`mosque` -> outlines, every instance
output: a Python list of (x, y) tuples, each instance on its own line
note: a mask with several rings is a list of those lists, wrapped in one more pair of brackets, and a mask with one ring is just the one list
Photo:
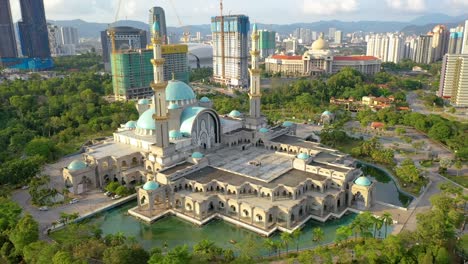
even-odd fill
[(155, 95), (150, 99), (140, 99), (136, 106), (140, 115), (137, 121), (129, 121), (115, 132), (112, 139), (89, 146), (83, 154), (83, 159), (73, 161), (63, 171), (63, 178), (66, 186), (73, 194), (79, 194), (95, 188), (104, 188), (109, 182), (114, 181), (137, 190), (138, 205), (128, 213), (147, 222), (153, 222), (167, 214), (171, 214), (201, 225), (216, 217), (267, 236), (276, 230), (291, 232), (312, 218), (324, 221), (330, 217), (340, 217), (349, 210), (368, 210), (375, 201), (375, 183), (363, 175), (362, 171), (355, 167), (355, 161), (346, 155), (296, 136), (297, 125), (288, 121), (273, 127), (269, 126), (260, 109), (261, 100), (259, 58), (259, 36), (256, 26), (253, 26), (250, 77), (250, 113), (241, 113), (235, 110), (221, 117), (212, 107), (212, 102), (206, 96), (199, 100), (190, 86), (177, 80), (163, 81), (164, 60), (161, 55), (161, 38), (158, 24), (154, 23), (152, 30), (154, 81), (151, 85)]

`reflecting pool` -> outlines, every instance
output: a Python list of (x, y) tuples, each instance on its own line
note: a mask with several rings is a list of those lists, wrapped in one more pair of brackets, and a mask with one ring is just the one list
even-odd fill
[[(162, 247), (166, 242), (169, 249), (179, 245), (185, 245), (192, 246), (202, 240), (205, 239), (211, 240), (221, 247), (235, 249), (235, 245), (231, 242), (241, 242), (251, 238), (263, 244), (264, 238), (252, 232), (220, 220), (214, 220), (203, 226), (199, 227), (174, 216), (170, 216), (159, 220), (152, 224), (142, 222), (131, 216), (127, 215), (127, 210), (137, 205), (134, 201), (95, 216), (89, 219), (91, 224), (97, 224), (102, 230), (104, 235), (122, 232), (127, 236), (135, 237), (138, 242), (146, 249), (150, 249), (154, 247)], [(299, 242), (299, 248), (310, 248), (317, 245), (312, 240), (312, 231), (314, 227), (321, 227), (325, 234), (322, 244), (333, 242), (335, 238), (335, 230), (340, 226), (350, 224), (357, 214), (348, 214), (339, 219), (332, 220), (322, 223), (312, 220), (307, 223), (303, 229)], [(274, 234), (271, 239), (279, 239), (279, 234)], [(291, 242), (290, 249), (296, 248), (295, 243)], [(384, 236), (383, 228), (379, 235)], [(388, 233), (391, 233), (391, 227), (388, 227)], [(266, 249), (262, 254), (267, 254)]]

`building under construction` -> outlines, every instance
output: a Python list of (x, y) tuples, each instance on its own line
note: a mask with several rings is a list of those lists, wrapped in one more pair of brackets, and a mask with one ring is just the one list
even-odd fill
[[(114, 93), (116, 100), (126, 100), (144, 98), (151, 96), (153, 92), (149, 84), (154, 80), (153, 65), (150, 63), (153, 56), (152, 46), (147, 49), (129, 50), (116, 52), (111, 54), (112, 74)], [(164, 80), (174, 79), (188, 83), (189, 79), (188, 59), (187, 58), (188, 49), (187, 45), (180, 44), (178, 45), (162, 45), (162, 56), (165, 60), (164, 75)]]
[(249, 38), (248, 33), (250, 28), (249, 17), (244, 15), (236, 15), (222, 16), (212, 17), (211, 22), (213, 45), (213, 80), (218, 83), (226, 85), (230, 87), (248, 87), (248, 63), (249, 53), (248, 42)]

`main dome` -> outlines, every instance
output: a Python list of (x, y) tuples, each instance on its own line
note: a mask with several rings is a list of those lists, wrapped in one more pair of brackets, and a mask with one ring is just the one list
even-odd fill
[(195, 99), (196, 97), (195, 93), (193, 92), (192, 88), (185, 83), (180, 81), (174, 80), (170, 80), (166, 88), (166, 100), (168, 101), (189, 100)]
[(319, 50), (325, 50), (329, 49), (329, 45), (327, 41), (324, 38), (322, 33), (319, 38), (315, 41), (313, 43), (311, 47), (311, 49), (316, 51)]

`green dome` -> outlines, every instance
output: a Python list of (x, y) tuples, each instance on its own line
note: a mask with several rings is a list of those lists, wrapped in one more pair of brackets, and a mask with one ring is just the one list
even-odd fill
[(293, 126), (293, 123), (289, 121), (284, 121), (286, 122), (283, 122), (282, 126), (285, 127), (289, 127)]
[(153, 32), (159, 32), (160, 30), (159, 24), (157, 21), (153, 23), (152, 28)]
[(177, 109), (179, 109), (180, 108), (178, 104), (172, 103), (168, 106), (168, 109), (172, 110)]
[(187, 100), (191, 100), (196, 98), (195, 94), (190, 86), (189, 86), (183, 82), (175, 80), (170, 80), (166, 88), (166, 100), (169, 101)]
[(307, 160), (311, 157), (307, 154), (305, 153), (301, 153), (297, 155), (297, 158), (304, 160)]
[(369, 180), (370, 179), (364, 176), (363, 176), (359, 177), (359, 178), (355, 180), (355, 184), (361, 186), (369, 186), (373, 183)]
[(229, 114), (229, 116), (234, 118), (238, 118), (242, 115), (241, 114), (238, 110), (232, 110)]
[(204, 156), (202, 153), (198, 152), (194, 152), (191, 157), (195, 159), (202, 159)]
[(200, 102), (204, 103), (208, 103), (212, 101), (207, 97), (202, 97), (200, 100)]
[(331, 115), (333, 114), (329, 111), (327, 110), (323, 112), (322, 115)]
[(156, 127), (155, 122), (153, 118), (153, 116), (155, 113), (155, 109), (151, 108), (151, 109), (146, 110), (139, 118), (137, 122), (137, 128), (145, 129), (150, 130), (154, 130)]
[(268, 133), (269, 131), (269, 129), (265, 128), (260, 128), (259, 131), (261, 133)]
[(138, 102), (138, 104), (142, 105), (146, 105), (149, 104), (149, 100), (147, 99), (140, 99)]
[(178, 139), (182, 138), (182, 134), (177, 130), (173, 130), (169, 131), (169, 137), (172, 139)]
[(144, 190), (151, 191), (155, 190), (159, 188), (159, 184), (153, 181), (148, 181), (144, 184), (143, 188)]
[(73, 161), (69, 164), (67, 168), (70, 170), (74, 170), (73, 171), (77, 170), (81, 170), (87, 168), (87, 167), (86, 163), (80, 160), (75, 160)]
[(135, 121), (129, 121), (125, 124), (125, 128), (136, 128), (137, 122)]

